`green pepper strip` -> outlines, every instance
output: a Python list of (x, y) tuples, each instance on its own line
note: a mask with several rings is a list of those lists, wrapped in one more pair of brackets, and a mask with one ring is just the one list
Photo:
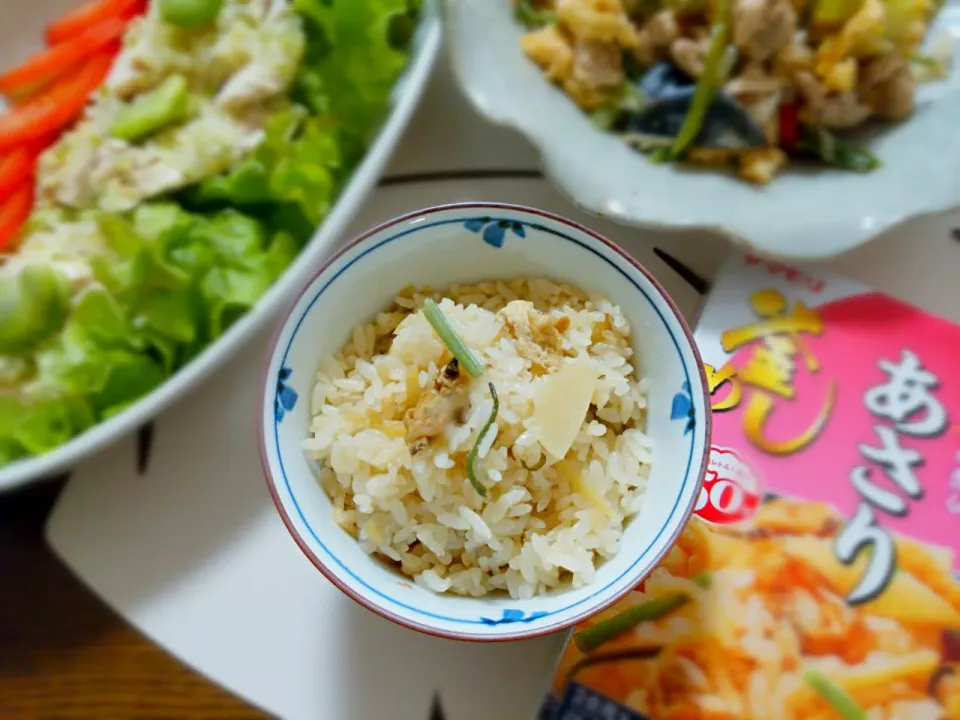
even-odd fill
[(810, 669), (804, 673), (804, 681), (816, 691), (844, 720), (867, 720), (868, 716), (865, 710), (849, 695), (841, 688), (833, 683), (818, 671)]
[(481, 497), (485, 497), (487, 493), (486, 487), (481, 483), (476, 474), (476, 464), (480, 445), (496, 418), (499, 410), (499, 399), (494, 385), (492, 382), (488, 384), (493, 401), (493, 407), (490, 415), (479, 433), (475, 442), (467, 457), (466, 470), (468, 479), (475, 490)]
[(628, 609), (606, 620), (584, 630), (574, 635), (574, 641), (582, 653), (590, 653), (609, 641), (629, 631), (641, 623), (656, 620), (666, 616), (689, 602), (691, 598), (683, 593), (672, 593), (651, 600)]
[(675, 160), (695, 141), (700, 132), (711, 105), (722, 81), (723, 60), (728, 46), (729, 28), (730, 0), (719, 0), (717, 6), (717, 19), (712, 28), (710, 44), (691, 104), (680, 130), (671, 149), (671, 154)]
[(649, 647), (637, 647), (604, 653), (599, 653), (583, 658), (573, 665), (566, 677), (567, 683), (577, 674), (587, 667), (595, 665), (633, 660), (649, 660), (658, 656), (662, 650), (662, 646), (653, 646)]
[(556, 13), (548, 10), (537, 9), (530, 0), (520, 0), (517, 4), (515, 10), (516, 18), (523, 24), (529, 28), (535, 28), (543, 26), (556, 24), (558, 20)]
[(432, 299), (427, 299), (423, 308), (425, 317), (448, 349), (470, 376), (474, 378), (480, 377), (485, 370), (482, 365), (464, 343), (437, 305)]
[(814, 155), (823, 162), (842, 169), (863, 173), (869, 172), (879, 167), (882, 163), (865, 148), (856, 143), (836, 135), (821, 127), (804, 127), (798, 145), (798, 150)]

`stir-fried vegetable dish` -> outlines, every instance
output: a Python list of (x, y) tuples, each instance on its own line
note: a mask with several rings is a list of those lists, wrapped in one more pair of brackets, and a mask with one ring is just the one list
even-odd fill
[(185, 365), (257, 302), (320, 225), (387, 112), (391, 89), (404, 66), (420, 3), (408, 0), (93, 0), (47, 26), (47, 49), (0, 75), (0, 90), (9, 102), (0, 116), (0, 465), (50, 450), (130, 405)]
[(735, 167), (742, 179), (766, 184), (792, 159), (809, 159), (854, 172), (873, 171), (881, 162), (848, 135), (870, 121), (892, 123), (906, 120), (914, 110), (918, 83), (946, 76), (952, 52), (948, 38), (930, 39), (931, 52), (922, 52), (930, 24), (938, 9), (937, 0), (517, 0), (516, 15), (529, 31), (520, 40), (526, 55), (604, 130), (612, 131), (656, 161), (681, 160), (691, 163)]

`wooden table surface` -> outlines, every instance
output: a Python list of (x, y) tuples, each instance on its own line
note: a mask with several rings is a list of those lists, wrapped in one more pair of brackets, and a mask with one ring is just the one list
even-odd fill
[(56, 558), (43, 541), (43, 525), (63, 482), (47, 483), (0, 497), (0, 720), (260, 720), (269, 716), (251, 708), (174, 659), (128, 625), (83, 586)]

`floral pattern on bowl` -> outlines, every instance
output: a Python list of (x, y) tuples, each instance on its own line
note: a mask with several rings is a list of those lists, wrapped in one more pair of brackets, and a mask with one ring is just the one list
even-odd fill
[(287, 382), (292, 372), (288, 367), (282, 367), (278, 373), (275, 399), (274, 402), (274, 410), (275, 418), (278, 423), (283, 421), (286, 413), (291, 411), (295, 408), (298, 398), (298, 393), (290, 387)]
[(464, 222), (464, 227), (472, 232), (481, 233), (484, 241), (490, 245), (498, 248), (502, 247), (508, 230), (518, 237), (523, 238), (526, 234), (522, 222), (503, 219), (496, 219), (488, 217), (472, 218)]

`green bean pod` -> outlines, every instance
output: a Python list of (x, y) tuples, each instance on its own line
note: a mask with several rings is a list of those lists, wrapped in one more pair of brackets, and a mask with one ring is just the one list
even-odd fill
[(804, 681), (824, 699), (838, 714), (844, 720), (868, 720), (868, 716), (865, 710), (843, 689), (829, 680), (823, 674), (816, 670), (809, 669), (803, 674)]
[(641, 623), (656, 620), (664, 617), (691, 601), (688, 595), (680, 593), (671, 593), (629, 608), (614, 616), (574, 635), (575, 644), (584, 654), (592, 652), (604, 644), (628, 632)]
[(568, 682), (580, 672), (588, 667), (602, 664), (649, 660), (657, 657), (662, 651), (662, 646), (652, 646), (650, 647), (634, 647), (621, 650), (601, 653), (596, 653), (581, 659), (575, 663), (568, 673), (566, 678)]
[(670, 151), (673, 158), (679, 158), (686, 149), (695, 141), (701, 130), (706, 117), (723, 80), (724, 57), (727, 53), (730, 30), (730, 0), (719, 0), (717, 6), (717, 18), (712, 28), (710, 45), (704, 63), (689, 109)]

